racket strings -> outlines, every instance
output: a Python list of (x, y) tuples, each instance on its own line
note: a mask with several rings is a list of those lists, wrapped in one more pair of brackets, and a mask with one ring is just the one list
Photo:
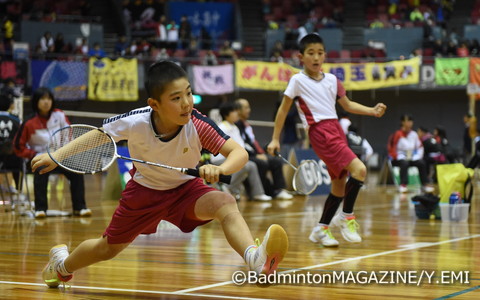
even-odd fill
[(304, 161), (298, 168), (294, 176), (293, 181), (294, 189), (298, 192), (307, 195), (311, 193), (317, 188), (319, 181), (320, 176), (321, 176), (319, 167), (317, 163), (313, 161)]
[[(83, 127), (78, 126), (74, 127), (67, 127), (57, 132), (51, 140), (49, 148), (50, 153), (56, 152), (53, 155), (56, 161), (63, 166), (76, 171), (89, 173), (102, 171), (115, 157), (115, 146), (113, 142), (107, 135), (100, 131), (89, 127)], [(68, 144), (75, 139), (76, 143)], [(61, 148), (62, 151), (54, 152)], [(89, 133), (88, 136), (84, 134)]]

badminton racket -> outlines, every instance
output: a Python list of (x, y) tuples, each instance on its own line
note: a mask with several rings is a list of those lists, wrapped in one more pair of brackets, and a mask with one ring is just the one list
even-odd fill
[(312, 193), (318, 186), (319, 182), (319, 179), (321, 175), (320, 168), (317, 162), (313, 160), (303, 160), (298, 167), (295, 166), (290, 162), (278, 153), (275, 151), (275, 155), (281, 158), (291, 167), (296, 171), (293, 176), (292, 185), (294, 190), (301, 194), (308, 195)]
[[(123, 156), (118, 154), (116, 144), (112, 137), (101, 129), (88, 125), (77, 124), (64, 127), (54, 132), (50, 139), (47, 151), (52, 160), (61, 167), (72, 172), (82, 174), (93, 174), (107, 170), (117, 158), (118, 158), (176, 171), (200, 178), (199, 169), (174, 167), (166, 165)], [(219, 175), (219, 181), (229, 184), (231, 179), (231, 175)], [(74, 139), (76, 143), (71, 143)]]

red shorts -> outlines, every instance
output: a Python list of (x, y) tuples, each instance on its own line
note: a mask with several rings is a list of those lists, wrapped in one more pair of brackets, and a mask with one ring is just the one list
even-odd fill
[(131, 242), (140, 234), (150, 234), (155, 233), (161, 220), (165, 220), (175, 225), (184, 232), (191, 232), (198, 226), (205, 224), (212, 220), (200, 220), (194, 217), (194, 207), (197, 200), (206, 193), (217, 190), (204, 184), (202, 179), (196, 178), (185, 183), (174, 189), (162, 191), (148, 188), (143, 186), (132, 180), (128, 182), (118, 205), (110, 223), (102, 236), (106, 236), (109, 244), (118, 244)]
[(347, 175), (348, 172), (345, 168), (357, 157), (348, 146), (346, 137), (337, 119), (331, 119), (327, 120), (323, 120), (311, 126), (310, 126), (308, 134), (313, 149), (320, 159), (327, 165), (327, 169), (332, 179), (340, 179)]

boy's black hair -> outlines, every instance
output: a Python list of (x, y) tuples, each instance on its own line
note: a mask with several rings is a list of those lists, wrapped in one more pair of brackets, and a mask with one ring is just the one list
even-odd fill
[(172, 61), (162, 60), (154, 63), (148, 69), (146, 78), (145, 83), (145, 88), (147, 92), (148, 97), (153, 99), (160, 100), (160, 96), (164, 91), (165, 86), (171, 82), (180, 78), (188, 78), (185, 70)]
[(10, 107), (13, 101), (13, 99), (7, 95), (3, 94), (0, 94), (0, 111), (7, 111)]
[(221, 104), (219, 110), (221, 116), (224, 121), (230, 113), (237, 110), (237, 105), (234, 103), (230, 102), (226, 102), (226, 103)]
[(35, 113), (39, 113), (38, 104), (39, 101), (43, 96), (48, 95), (52, 101), (52, 105), (50, 110), (49, 113), (50, 113), (54, 110), (55, 106), (55, 99), (53, 93), (48, 88), (44, 87), (40, 87), (34, 91), (31, 102), (32, 108), (32, 109)]
[(309, 33), (311, 34), (308, 34), (301, 39), (299, 43), (299, 47), (300, 53), (302, 53), (303, 54), (308, 45), (311, 44), (319, 43), (323, 45), (323, 40), (318, 34), (314, 33)]

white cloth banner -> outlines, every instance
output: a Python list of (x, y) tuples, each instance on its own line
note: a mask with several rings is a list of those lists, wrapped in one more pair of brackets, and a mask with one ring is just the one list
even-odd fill
[(219, 95), (224, 94), (233, 93), (234, 89), (233, 74), (234, 69), (232, 64), (225, 64), (227, 65), (209, 66), (193, 66), (194, 84), (194, 93), (204, 95)]

